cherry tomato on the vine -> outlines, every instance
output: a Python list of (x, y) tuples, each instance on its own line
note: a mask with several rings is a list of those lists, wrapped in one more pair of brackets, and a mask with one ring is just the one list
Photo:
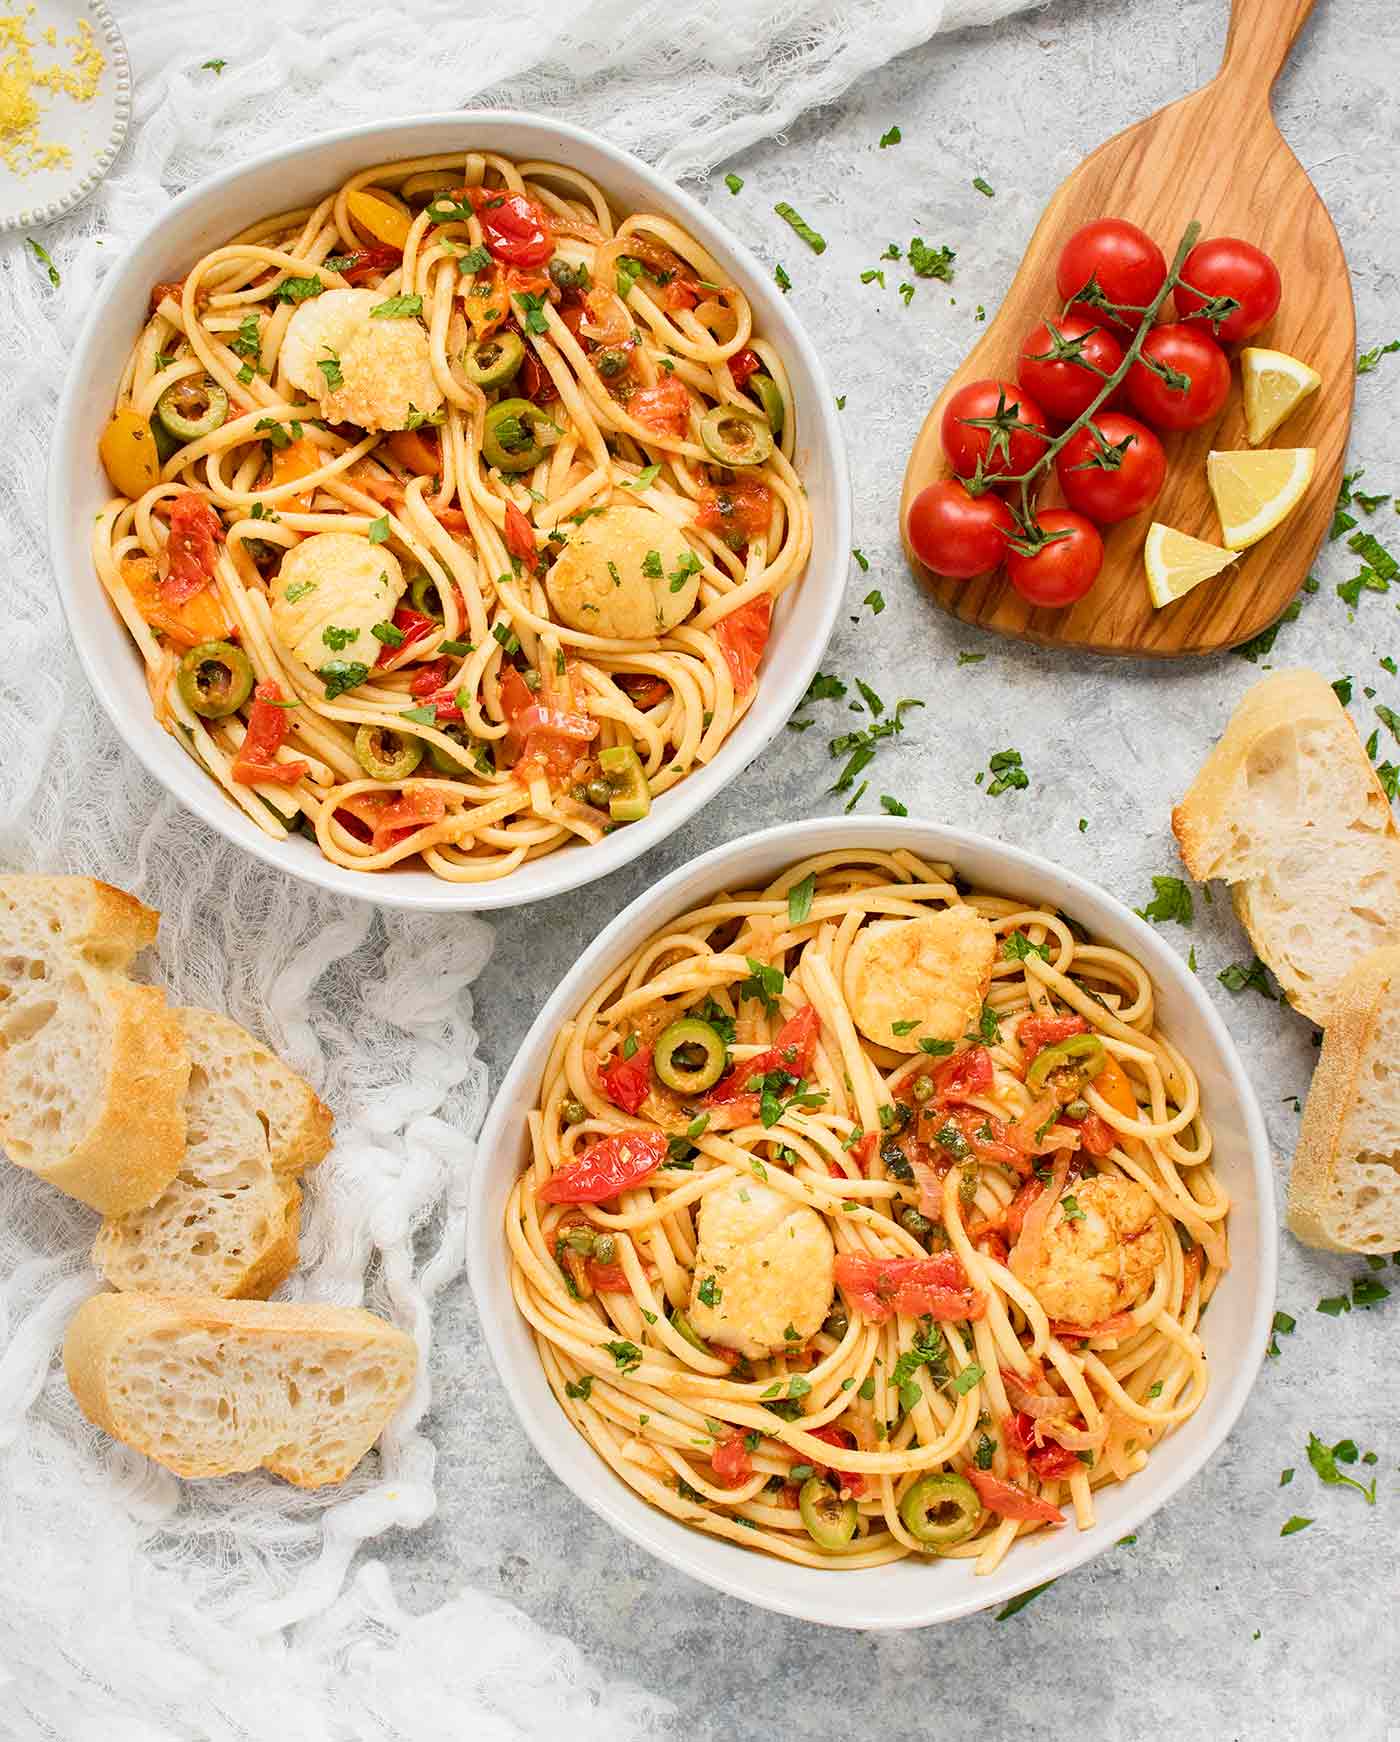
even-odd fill
[(917, 556), (934, 574), (964, 580), (998, 567), (1006, 555), (1008, 538), (1015, 530), (1015, 521), (1005, 501), (990, 491), (975, 497), (957, 480), (942, 480), (926, 487), (914, 500), (908, 518), (908, 538)]
[[(1145, 232), (1123, 219), (1105, 218), (1087, 224), (1072, 235), (1061, 253), (1057, 271), (1057, 289), (1064, 302), (1076, 301), (1092, 282), (1109, 302), (1133, 310), (1147, 307), (1158, 293), (1167, 277), (1167, 264), (1159, 247)], [(1136, 328), (1138, 319), (1131, 315), (1121, 323)]]
[(1069, 507), (1103, 525), (1135, 515), (1156, 500), (1166, 475), (1166, 456), (1159, 438), (1139, 421), (1114, 411), (1103, 411), (1073, 435), (1056, 456), (1054, 468)]
[[(1281, 298), (1281, 280), (1277, 266), (1270, 256), (1248, 241), (1223, 236), (1198, 243), (1186, 256), (1174, 295), (1180, 317), (1197, 316), (1193, 323), (1214, 331), (1220, 342), (1232, 343), (1252, 337), (1274, 316)], [(1223, 297), (1232, 299), (1238, 304), (1217, 324), (1195, 314), (1211, 300)]]
[(953, 395), (944, 411), (941, 427), (942, 447), (954, 472), (961, 477), (974, 477), (980, 463), (983, 477), (1017, 476), (1029, 470), (1042, 457), (1048, 434), (1048, 422), (1040, 406), (1013, 382), (986, 378), (966, 385)]
[(1049, 538), (1029, 552), (1012, 543), (1006, 559), (1007, 574), (1013, 586), (1026, 600), (1038, 606), (1057, 607), (1072, 603), (1086, 594), (1099, 574), (1103, 559), (1103, 543), (1097, 528), (1084, 516), (1070, 510), (1050, 509), (1038, 515), (1038, 526)]
[[(1200, 321), (1163, 324), (1153, 328), (1143, 340), (1140, 359), (1132, 364), (1125, 381), (1128, 399), (1134, 411), (1147, 422), (1161, 429), (1180, 430), (1194, 428), (1213, 419), (1224, 405), (1230, 386), (1230, 366), (1226, 354)], [(1166, 373), (1150, 366), (1148, 359)]]
[(1089, 407), (1104, 385), (1104, 377), (1111, 376), (1123, 361), (1123, 348), (1104, 320), (1088, 310), (1074, 309), (1061, 318), (1045, 320), (1032, 329), (1021, 346), (1018, 368), (1019, 384), (1048, 415), (1066, 422), (1071, 422)]

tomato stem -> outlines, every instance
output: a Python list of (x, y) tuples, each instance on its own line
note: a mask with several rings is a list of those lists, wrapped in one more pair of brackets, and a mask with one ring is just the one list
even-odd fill
[(1029, 497), (1032, 483), (1051, 467), (1057, 454), (1090, 422), (1123, 380), (1134, 362), (1139, 360), (1144, 340), (1154, 323), (1160, 308), (1181, 280), (1181, 269), (1201, 230), (1200, 222), (1193, 220), (1186, 228), (1176, 250), (1171, 266), (1156, 296), (1139, 311), (1136, 306), (1113, 305), (1117, 312), (1141, 312), (1141, 320), (1119, 366), (1103, 379), (1103, 384), (1095, 398), (1062, 433), (1047, 444), (1040, 458), (1025, 473), (996, 477), (997, 486), (1021, 485), (1021, 514), (1028, 524), (1035, 524)]

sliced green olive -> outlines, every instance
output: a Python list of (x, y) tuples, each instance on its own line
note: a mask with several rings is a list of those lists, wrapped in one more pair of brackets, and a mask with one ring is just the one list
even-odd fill
[(748, 383), (749, 389), (756, 394), (761, 404), (774, 438), (780, 440), (783, 430), (785, 410), (781, 393), (773, 379), (762, 372), (753, 374)]
[(721, 405), (710, 409), (701, 422), (701, 437), (706, 450), (718, 462), (728, 467), (741, 468), (762, 465), (774, 452), (773, 431), (761, 414), (731, 405)]
[(799, 1493), (799, 1509), (803, 1524), (812, 1540), (822, 1549), (838, 1550), (850, 1542), (855, 1532), (858, 1515), (857, 1503), (852, 1499), (842, 1500), (837, 1490), (823, 1477), (812, 1476), (803, 1483)]
[(455, 723), (448, 723), (437, 728), (455, 743), (463, 746), (460, 755), (455, 755), (430, 742), (426, 747), (430, 763), (436, 772), (448, 775), (459, 775), (470, 767), (469, 759), (471, 742), (463, 727)]
[(405, 779), (416, 769), (421, 759), (423, 746), (418, 739), (386, 727), (365, 723), (357, 726), (354, 742), (354, 753), (362, 768), (371, 778), (387, 782)]
[(614, 746), (602, 751), (599, 759), (609, 790), (609, 811), (613, 820), (619, 822), (634, 822), (646, 816), (650, 808), (650, 790), (646, 775), (636, 751), (630, 746)]
[(469, 380), (484, 389), (499, 388), (514, 377), (523, 362), (524, 346), (520, 337), (508, 329), (474, 342), (463, 352), (462, 367)]
[(563, 432), (530, 401), (522, 398), (509, 398), (487, 409), (482, 447), (487, 463), (505, 472), (520, 472), (532, 468), (545, 457), (546, 450), (557, 443)]
[(186, 377), (166, 389), (157, 402), (156, 417), (165, 430), (183, 444), (211, 434), (225, 422), (229, 408), (229, 398), (223, 387), (206, 377)]
[(1104, 1070), (1107, 1060), (1105, 1048), (1097, 1035), (1079, 1034), (1045, 1047), (1035, 1055), (1026, 1073), (1026, 1084), (1029, 1089), (1036, 1090), (1044, 1087), (1051, 1073), (1072, 1066), (1085, 1080), (1095, 1077)]
[(710, 1353), (703, 1341), (696, 1332), (683, 1311), (676, 1309), (670, 1316), (671, 1325), (681, 1337), (702, 1353)]
[(426, 572), (420, 570), (410, 581), (410, 602), (413, 609), (421, 615), (441, 623), (445, 618), (436, 584)]
[(205, 718), (221, 718), (233, 713), (246, 702), (254, 687), (254, 672), (247, 655), (238, 647), (227, 641), (213, 641), (200, 644), (189, 650), (181, 659), (177, 675), (178, 687), (183, 698), (194, 712)]
[(911, 1485), (899, 1502), (900, 1515), (907, 1529), (921, 1544), (937, 1549), (952, 1547), (975, 1533), (982, 1513), (981, 1501), (971, 1483), (957, 1473), (945, 1472), (923, 1476)]
[(655, 1043), (653, 1062), (656, 1074), (664, 1084), (683, 1094), (697, 1094), (711, 1087), (723, 1074), (726, 1058), (726, 1042), (713, 1025), (699, 1018), (685, 1017), (672, 1023), (660, 1033)]

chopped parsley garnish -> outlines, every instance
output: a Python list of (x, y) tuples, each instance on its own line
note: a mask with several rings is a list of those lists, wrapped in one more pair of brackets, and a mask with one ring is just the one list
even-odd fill
[(348, 645), (359, 638), (359, 628), (347, 629), (333, 625), (327, 625), (322, 632), (323, 643), (334, 651), (340, 652)]
[(436, 708), (431, 706), (422, 706), (400, 712), (400, 717), (414, 724), (429, 725), (436, 723)]
[(309, 276), (290, 276), (282, 280), (273, 291), (273, 301), (298, 304), (321, 294), (326, 287), (317, 273)]
[(946, 247), (929, 248), (921, 237), (914, 237), (909, 244), (907, 259), (909, 267), (917, 276), (937, 279), (950, 283), (954, 281), (953, 263), (956, 258), (956, 252)]
[(1356, 374), (1361, 375), (1376, 371), (1383, 356), (1400, 351), (1400, 339), (1393, 339), (1387, 343), (1381, 344), (1357, 355)]
[(862, 572), (868, 572), (870, 566), (869, 561), (861, 549), (853, 547), (851, 553), (853, 558)]
[(995, 1614), (994, 1619), (999, 1622), (1011, 1618), (1056, 1582), (1052, 1579), (1034, 1587), (1014, 1598)]
[[(235, 354), (250, 360), (257, 360), (260, 355), (260, 325), (257, 315), (250, 313), (241, 319), (236, 336), (229, 341), (229, 347)], [(162, 366), (159, 356), (156, 360), (158, 368)]]
[(896, 124), (890, 127), (880, 138), (878, 146), (882, 149), (900, 143), (902, 139), (900, 127)]
[(782, 265), (778, 263), (775, 267), (774, 275), (776, 284), (785, 294), (791, 290), (791, 279)]
[(789, 889), (787, 898), (789, 922), (793, 925), (803, 924), (810, 914), (815, 888), (815, 872), (811, 872)]
[(572, 1399), (587, 1401), (590, 1397), (594, 1376), (590, 1374), (585, 1376), (577, 1383), (570, 1381), (566, 1382), (566, 1396)]
[(860, 273), (860, 283), (865, 284), (877, 282), (881, 289), (885, 288), (885, 282), (883, 270), (877, 269), (866, 269)]
[(1374, 1505), (1376, 1498), (1376, 1478), (1367, 1485), (1338, 1469), (1339, 1464), (1354, 1464), (1358, 1459), (1359, 1451), (1354, 1441), (1344, 1439), (1329, 1447), (1314, 1433), (1310, 1433), (1307, 1448), (1308, 1461), (1323, 1483), (1330, 1486), (1349, 1486), (1359, 1491), (1370, 1505)]
[(642, 1352), (636, 1345), (627, 1340), (609, 1341), (601, 1345), (612, 1355), (619, 1370), (624, 1375), (636, 1369), (641, 1363), (643, 1357)]
[(317, 669), (317, 674), (325, 685), (325, 700), (330, 701), (365, 682), (369, 675), (369, 667), (362, 662), (337, 660)]
[(647, 490), (660, 474), (660, 463), (653, 463), (644, 467), (638, 474), (635, 479), (621, 479), (621, 486), (638, 491)]
[(827, 244), (825, 238), (808, 224), (789, 202), (781, 201), (775, 205), (774, 210), (814, 252), (819, 255), (825, 251)]
[(1265, 967), (1256, 955), (1247, 967), (1238, 963), (1230, 964), (1218, 974), (1217, 978), (1231, 993), (1237, 993), (1245, 989), (1251, 989), (1273, 1002), (1276, 996), (1270, 988)]
[(956, 664), (960, 667), (985, 660), (987, 655), (981, 652), (959, 651)]
[(1194, 911), (1191, 889), (1185, 881), (1174, 876), (1157, 876), (1153, 875), (1154, 897), (1144, 908), (1134, 910), (1141, 918), (1158, 923), (1173, 921), (1185, 926), (1191, 925)]
[(1293, 1515), (1282, 1528), (1280, 1532), (1280, 1537), (1286, 1537), (1305, 1529), (1315, 1521), (1311, 1518)]
[(739, 985), (740, 1000), (758, 998), (770, 1013), (776, 1011), (776, 999), (785, 987), (785, 976), (782, 970), (747, 956), (746, 960), (751, 976)]
[(370, 318), (392, 319), (418, 316), (422, 309), (422, 299), (420, 294), (399, 294), (391, 297), (370, 309)]
[[(998, 796), (1007, 790), (1028, 788), (1031, 780), (1024, 768), (1020, 752), (1013, 748), (993, 754), (989, 760), (989, 770), (993, 778), (986, 787), (988, 796)], [(978, 778), (979, 784), (983, 777), (979, 774)]]
[[(545, 297), (528, 293), (518, 293), (514, 299), (522, 313), (524, 326), (529, 333), (537, 335), (545, 334), (548, 330), (548, 322), (544, 312), (546, 301)], [(619, 259), (619, 279), (623, 261)]]
[(338, 355), (332, 352), (327, 359), (317, 361), (316, 366), (323, 374), (328, 388), (334, 390), (342, 386), (344, 380)]
[(389, 518), (386, 514), (371, 522), (368, 531), (368, 541), (372, 544), (380, 544), (386, 542), (390, 535), (390, 527)]
[(1028, 956), (1035, 955), (1046, 961), (1050, 960), (1050, 946), (1044, 942), (1035, 945), (1018, 928), (1004, 938), (1002, 944), (1002, 955), (1007, 960), (1025, 960)]
[(287, 448), (293, 440), (300, 440), (302, 433), (302, 424), (294, 421), (290, 427), (290, 432), (273, 418), (264, 418), (257, 421), (254, 426), (255, 433), (264, 433), (269, 444), (275, 449), (279, 450)]
[(913, 284), (906, 282), (901, 282), (898, 288), (898, 293), (902, 299), (906, 307), (909, 305), (915, 292), (915, 288)]
[(681, 591), (688, 579), (701, 571), (702, 565), (694, 550), (687, 550), (684, 556), (678, 560), (677, 566), (668, 577), (670, 592), (675, 593)]
[(717, 1285), (715, 1275), (709, 1275), (703, 1279), (697, 1290), (697, 1298), (705, 1305), (712, 1308), (718, 1306), (722, 1298), (722, 1291)]
[(915, 1018), (894, 1021), (891, 1025), (892, 1033), (897, 1036), (906, 1036), (920, 1025), (920, 1019)]
[(835, 700), (844, 698), (847, 693), (847, 685), (833, 674), (818, 673), (810, 683), (808, 689), (799, 705), (804, 706), (819, 700)]
[(468, 641), (444, 638), (439, 644), (439, 651), (455, 657), (464, 657), (474, 651), (474, 644)]
[(923, 706), (922, 701), (903, 699), (896, 704), (893, 714), (878, 720), (864, 731), (843, 734), (829, 741), (830, 756), (848, 758), (836, 782), (830, 789), (834, 794), (849, 791), (860, 773), (873, 760), (880, 741), (904, 731), (903, 715), (910, 709)]
[(974, 189), (986, 197), (990, 198), (995, 196), (995, 191), (982, 176), (973, 177), (971, 185)]
[(311, 592), (317, 589), (319, 583), (313, 580), (306, 580), (289, 584), (285, 590), (283, 596), (286, 603), (294, 604)]
[(477, 245), (458, 256), (458, 267), (459, 275), (466, 276), (472, 275), (490, 266), (492, 262), (492, 257), (485, 245)]
[(883, 793), (880, 797), (880, 804), (887, 813), (896, 816), (907, 817), (909, 813), (907, 806), (893, 796)]
[(725, 184), (732, 195), (737, 195), (745, 185), (743, 179), (731, 171), (724, 178)]
[(951, 1041), (929, 1037), (921, 1037), (919, 1044), (922, 1051), (932, 1056), (943, 1057), (950, 1055), (955, 1049), (955, 1043)]
[(1280, 1352), (1277, 1342), (1277, 1336), (1290, 1334), (1296, 1329), (1296, 1318), (1281, 1310), (1275, 1312), (1272, 1325), (1272, 1333), (1267, 1353), (1270, 1358), (1277, 1358)]
[(974, 1387), (985, 1375), (984, 1369), (978, 1364), (974, 1362), (962, 1370), (952, 1381), (952, 1389), (960, 1395), (964, 1395)]
[(874, 615), (880, 615), (885, 608), (885, 601), (881, 592), (877, 589), (874, 589), (864, 597), (863, 603), (871, 609)]
[(212, 58), (201, 63), (201, 70), (211, 70), (217, 75), (221, 74), (228, 63), (225, 58)]

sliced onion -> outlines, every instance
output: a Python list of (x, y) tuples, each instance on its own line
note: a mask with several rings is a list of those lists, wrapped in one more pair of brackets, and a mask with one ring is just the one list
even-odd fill
[(1038, 1261), (1045, 1231), (1051, 1212), (1058, 1202), (1067, 1180), (1070, 1163), (1070, 1151), (1060, 1150), (1053, 1165), (1051, 1181), (1038, 1198), (1028, 1208), (1023, 1219), (1021, 1235), (1015, 1249), (1026, 1266), (1033, 1266)]
[(567, 712), (558, 708), (537, 704), (522, 710), (512, 729), (522, 738), (537, 729), (550, 735), (586, 743), (596, 737), (600, 729), (599, 722), (585, 715)]
[(1006, 1367), (1001, 1367), (1000, 1374), (1009, 1400), (1015, 1408), (1036, 1419), (1063, 1414), (1067, 1401), (1062, 1394), (1041, 1392), (1030, 1389), (1023, 1379)]
[(594, 287), (584, 295), (584, 312), (579, 324), (579, 331), (583, 336), (600, 344), (614, 346), (626, 343), (632, 337), (632, 324), (622, 300), (610, 289)]

